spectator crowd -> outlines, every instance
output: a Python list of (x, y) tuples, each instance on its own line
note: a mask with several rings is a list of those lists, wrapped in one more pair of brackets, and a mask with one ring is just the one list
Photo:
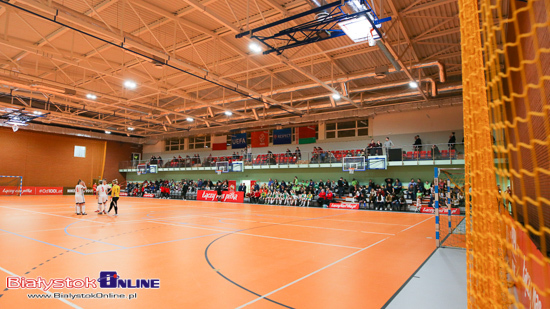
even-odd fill
[[(263, 204), (297, 206), (320, 206), (325, 207), (332, 203), (347, 200), (359, 203), (361, 209), (369, 209), (395, 211), (407, 211), (411, 205), (418, 211), (420, 206), (427, 201), (427, 206), (433, 206), (435, 199), (435, 190), (433, 182), (427, 181), (422, 182), (421, 179), (412, 179), (406, 186), (398, 179), (387, 178), (381, 185), (372, 181), (362, 184), (354, 178), (350, 182), (342, 177), (336, 180), (329, 179), (316, 181), (312, 179), (300, 180), (295, 176), (291, 181), (272, 179), (264, 183), (255, 183), (250, 189), (243, 183), (239, 184), (237, 188), (231, 188), (227, 180), (214, 182), (210, 180), (203, 179), (193, 180), (184, 179), (180, 181), (166, 180), (144, 181), (143, 183), (129, 182), (126, 188), (129, 196), (142, 196), (148, 193), (161, 198), (170, 198), (179, 196), (183, 199), (188, 199), (195, 195), (198, 190), (210, 190), (217, 191), (217, 195), (221, 197), (223, 191), (234, 190), (243, 192), (251, 203)], [(464, 202), (463, 189), (455, 186), (450, 189), (452, 207), (462, 206)], [(439, 182), (439, 191), (441, 195), (439, 201), (442, 207), (448, 206), (447, 198), (444, 194), (447, 190), (445, 182)]]

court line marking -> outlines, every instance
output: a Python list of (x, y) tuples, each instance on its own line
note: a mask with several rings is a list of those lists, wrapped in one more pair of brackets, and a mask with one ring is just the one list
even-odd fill
[(342, 261), (347, 259), (372, 247), (388, 239), (388, 237), (377, 242), (359, 250), (348, 255), (338, 260), (319, 269), (308, 274), (281, 287), (263, 295), (251, 301), (236, 308), (236, 309), (240, 309), (252, 304), (269, 296), (294, 284), (307, 278)]
[[(315, 244), (322, 245), (338, 247), (354, 249), (362, 249), (359, 247), (354, 247), (342, 245), (317, 242), (302, 240), (283, 238), (272, 236), (261, 235), (238, 232), (247, 229), (242, 229), (233, 231), (223, 230), (219, 230), (193, 226), (189, 225), (174, 224), (162, 222), (155, 221), (154, 223), (170, 225), (182, 227), (201, 229), (222, 232), (225, 234), (229, 234), (234, 235), (234, 234), (266, 238), (298, 242)], [(276, 224), (278, 223), (273, 223)]]
[(410, 226), (399, 232), (397, 233), (400, 233), (412, 228), (433, 218), (434, 217), (430, 217), (426, 219), (411, 226)]
[[(63, 298), (57, 298), (57, 299), (58, 300), (68, 305), (73, 308), (81, 309), (83, 308)], [(12, 276), (21, 278), (23, 276), (20, 276), (12, 272), (1, 267), (0, 266), (0, 270)], [(53, 295), (52, 296), (52, 299), (56, 299), (56, 298), (53, 298), (54, 293), (53, 293), (49, 291), (45, 291), (41, 289), (36, 289), (43, 292), (49, 295)]]
[(93, 241), (95, 243), (99, 243), (117, 247), (122, 248), (126, 248), (128, 247), (117, 245), (118, 244), (113, 244), (99, 240), (89, 238), (71, 234), (68, 232), (68, 228), (72, 225), (76, 223), (78, 223), (78, 221), (70, 223), (66, 226), (65, 226), (64, 230), (65, 234), (71, 237), (79, 238), (81, 239)]
[(4, 231), (10, 234), (11, 234), (28, 239), (42, 243), (48, 245), (56, 247), (62, 249), (77, 253), (82, 255), (86, 255), (85, 254), (75, 250), (68, 248), (67, 248), (54, 244), (44, 241), (30, 237), (16, 233), (9, 231), (1, 229), (0, 230), (0, 231)]
[[(355, 232), (370, 233), (375, 234), (388, 235), (393, 236), (396, 234), (377, 232), (362, 231), (356, 230), (343, 229), (335, 228), (320, 227), (314, 226), (299, 225), (293, 224), (288, 224), (282, 223), (279, 225), (284, 225), (300, 227), (313, 228), (321, 229), (334, 230), (344, 231)], [(275, 223), (273, 222), (258, 222), (261, 223)]]
[(370, 222), (362, 221), (352, 220), (348, 220), (330, 219), (319, 219), (322, 220), (336, 221), (349, 222), (359, 223), (372, 224), (378, 224), (391, 225), (408, 226), (410, 225), (402, 224), (385, 223), (379, 222)]

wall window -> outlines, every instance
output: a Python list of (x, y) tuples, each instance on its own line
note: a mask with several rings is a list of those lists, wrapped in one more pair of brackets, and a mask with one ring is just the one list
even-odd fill
[(74, 149), (74, 157), (78, 157), (85, 158), (86, 156), (86, 147), (84, 146), (75, 146)]
[(210, 147), (211, 137), (210, 135), (203, 135), (205, 136), (201, 136), (189, 137), (189, 149), (201, 149), (208, 148)]
[(173, 151), (184, 150), (184, 138), (170, 138), (172, 139), (167, 139), (165, 142), (165, 151)]
[(330, 123), (326, 123), (325, 137), (326, 139), (337, 138), (353, 137), (364, 136), (368, 136), (368, 119), (359, 119), (361, 120), (346, 121), (334, 122)]

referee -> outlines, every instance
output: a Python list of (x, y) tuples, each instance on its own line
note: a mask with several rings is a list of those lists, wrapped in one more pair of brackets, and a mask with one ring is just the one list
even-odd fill
[(120, 192), (120, 185), (119, 187), (118, 182), (115, 178), (112, 183), (111, 196), (111, 203), (108, 212), (109, 213), (114, 206), (115, 216), (118, 216), (118, 203)]

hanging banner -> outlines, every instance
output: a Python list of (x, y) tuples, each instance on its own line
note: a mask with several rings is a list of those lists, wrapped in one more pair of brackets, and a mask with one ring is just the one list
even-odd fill
[(284, 128), (286, 129), (277, 130), (273, 130), (273, 144), (276, 145), (287, 144), (291, 144), (292, 140), (292, 129), (290, 128)]
[(212, 136), (211, 139), (211, 148), (214, 150), (226, 150), (227, 148), (227, 136), (225, 135), (221, 136)]
[(252, 148), (268, 147), (269, 145), (269, 132), (267, 131), (254, 131), (256, 132), (251, 132), (251, 142)]
[(245, 133), (239, 133), (241, 134), (236, 134), (232, 135), (232, 149), (239, 149), (246, 148), (247, 146), (247, 134)]
[(311, 126), (301, 127), (297, 128), (297, 136), (298, 144), (306, 144), (315, 143), (316, 141), (316, 132), (317, 128), (316, 124)]

